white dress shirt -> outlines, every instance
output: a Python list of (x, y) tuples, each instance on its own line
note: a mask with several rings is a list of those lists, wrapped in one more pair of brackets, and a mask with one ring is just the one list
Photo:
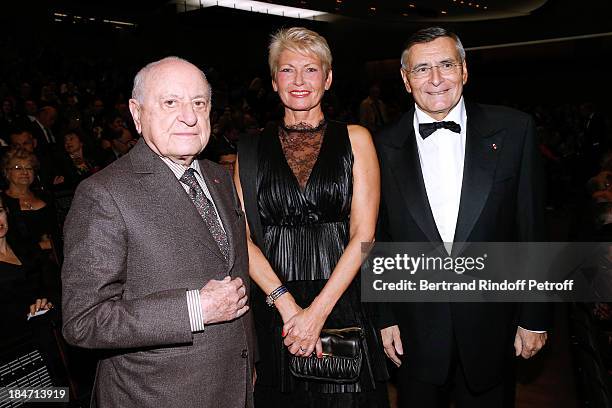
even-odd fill
[(446, 129), (438, 129), (424, 140), (419, 133), (419, 124), (437, 122), (416, 105), (414, 120), (415, 135), (424, 182), (428, 199), (438, 231), (444, 243), (453, 244), (458, 215), (461, 193), (464, 163), (466, 138), (466, 125), (467, 119), (463, 97), (459, 102), (448, 114), (443, 120), (456, 122), (462, 127), (459, 134)]
[[(467, 122), (467, 117), (463, 96), (459, 102), (448, 114), (443, 120), (456, 122), (462, 127), (459, 134), (446, 129), (438, 129), (424, 140), (419, 133), (419, 124), (435, 122), (430, 116), (415, 105), (414, 126), (421, 168), (428, 199), (438, 231), (445, 245), (447, 252), (451, 252), (457, 221), (461, 195), (465, 154)], [(535, 333), (545, 333), (545, 331), (538, 331), (526, 330)]]
[[(224, 230), (225, 231), (214, 202), (204, 180), (201, 176), (199, 162), (195, 159), (189, 167), (186, 167), (180, 164), (175, 163), (168, 158), (159, 156), (162, 160), (171, 170), (179, 181), (187, 169), (192, 167), (195, 171), (195, 178), (209, 200), (212, 204), (218, 219), (219, 223)], [(195, 289), (193, 290), (187, 290), (186, 294), (191, 331), (196, 332), (204, 330), (204, 318), (200, 300), (199, 289)], [(189, 186), (181, 182), (181, 185), (188, 194), (189, 192)]]

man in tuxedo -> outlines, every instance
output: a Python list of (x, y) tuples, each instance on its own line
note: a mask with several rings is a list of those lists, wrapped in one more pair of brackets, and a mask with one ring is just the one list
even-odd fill
[(145, 66), (135, 77), (130, 108), (136, 127), (142, 138), (130, 152), (79, 185), (65, 225), (65, 262), (63, 268), (63, 332), (68, 343), (86, 348), (105, 349), (97, 368), (94, 395), (98, 407), (251, 407), (254, 342), (251, 314), (247, 313), (248, 269), (244, 216), (229, 173), (221, 166), (205, 160), (194, 160), (207, 144), (210, 133), (211, 90), (203, 72), (187, 61), (174, 57), (169, 57)]
[[(529, 115), (504, 107), (481, 105), (465, 101), (462, 94), (468, 75), (464, 49), (458, 37), (445, 29), (433, 27), (416, 32), (410, 39), (402, 55), (401, 73), (406, 89), (414, 98), (415, 106), (397, 122), (381, 131), (376, 141), (381, 167), (381, 205), (377, 235), (377, 242), (430, 242), (434, 243), (473, 242), (535, 241), (542, 240), (543, 209), (541, 178), (533, 121)], [(508, 386), (514, 355), (529, 359), (545, 344), (548, 310), (532, 304), (438, 303), (390, 303), (381, 305), (379, 324), (386, 354), (399, 368), (399, 406), (424, 408), (444, 406), (453, 399), (456, 407), (502, 407), (511, 405), (512, 385)]]

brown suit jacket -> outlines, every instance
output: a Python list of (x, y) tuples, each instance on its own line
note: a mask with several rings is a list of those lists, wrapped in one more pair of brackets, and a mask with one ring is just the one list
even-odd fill
[(228, 274), (241, 277), (248, 289), (249, 279), (244, 217), (229, 173), (222, 167), (207, 161), (199, 162), (203, 177), (215, 203), (230, 243), (229, 263), (225, 262), (213, 238), (186, 192), (166, 164), (141, 140), (130, 153), (79, 185), (65, 225), (65, 261), (62, 272), (64, 336), (69, 343), (86, 348), (105, 349), (109, 353), (99, 362), (95, 384), (95, 397), (98, 407), (252, 407), (252, 374), (254, 346), (251, 312), (234, 321), (206, 326), (203, 332), (191, 334), (185, 290), (201, 288), (209, 279), (221, 279)]

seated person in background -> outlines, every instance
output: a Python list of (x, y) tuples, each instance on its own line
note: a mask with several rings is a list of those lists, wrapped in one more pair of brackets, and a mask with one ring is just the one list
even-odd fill
[(2, 194), (4, 207), (9, 209), (11, 223), (17, 236), (26, 241), (37, 245), (42, 249), (56, 255), (53, 247), (58, 248), (59, 233), (55, 212), (50, 200), (39, 193), (35, 193), (31, 187), (35, 179), (35, 173), (38, 169), (38, 161), (35, 155), (23, 150), (10, 150), (3, 155), (2, 165), (3, 173), (8, 183), (8, 187)]
[(132, 133), (128, 128), (120, 114), (111, 115), (112, 120), (109, 120), (107, 128), (105, 129), (102, 144), (102, 148), (111, 152), (112, 152), (113, 160), (125, 155), (137, 142)]
[[(38, 247), (22, 241), (9, 231), (8, 212), (0, 196), (0, 307), (2, 311), (2, 319), (0, 319), (0, 351), (4, 357), (9, 356), (13, 359), (27, 355), (38, 350), (44, 358), (44, 364), (56, 385), (67, 385), (66, 374), (56, 339), (52, 331), (53, 325), (60, 315), (53, 310), (55, 304), (60, 304), (59, 289), (59, 274), (57, 268), (52, 265)], [(50, 311), (43, 314), (33, 317), (39, 311)], [(44, 374), (40, 373), (36, 377), (37, 381)], [(29, 385), (23, 382), (22, 386)]]
[(41, 310), (48, 310), (53, 308), (54, 303), (59, 303), (59, 281), (57, 272), (53, 274), (39, 249), (24, 242), (20, 242), (13, 234), (9, 236), (8, 212), (0, 196), (0, 306), (3, 312), (0, 327), (2, 342), (22, 336), (30, 330), (28, 326), (27, 313), (32, 315)]
[(14, 125), (14, 123), (20, 119), (18, 114), (15, 111), (14, 105), (14, 101), (12, 97), (6, 97), (2, 99), (2, 104), (0, 107), (0, 135), (4, 135), (7, 129)]
[(127, 153), (136, 144), (136, 140), (130, 131), (124, 127), (119, 127), (121, 128), (111, 130), (106, 132), (101, 146), (108, 152), (111, 160), (117, 159)]
[(33, 137), (32, 133), (27, 130), (15, 127), (12, 127), (9, 132), (9, 137), (10, 145), (13, 149), (18, 150), (24, 150), (30, 153), (34, 153), (37, 146), (37, 140)]
[(211, 139), (209, 146), (204, 151), (201, 156), (212, 160), (224, 166), (232, 175), (234, 170), (234, 166), (237, 156), (237, 151), (236, 146), (224, 138), (219, 139)]
[(37, 148), (39, 144), (30, 131), (25, 127), (16, 126), (10, 129), (9, 134), (10, 147), (14, 150), (22, 150), (35, 155), (39, 162), (39, 163), (35, 185), (39, 184), (45, 188), (49, 189), (54, 185), (62, 182), (63, 180), (55, 175), (52, 154), (40, 154)]
[(222, 165), (233, 175), (236, 159), (237, 159), (237, 155), (235, 151), (229, 151), (223, 153), (219, 155), (218, 162), (218, 163)]
[(370, 132), (376, 132), (382, 128), (388, 121), (385, 103), (380, 98), (381, 91), (379, 85), (374, 84), (370, 86), (368, 97), (361, 101), (359, 108), (359, 123), (370, 130)]
[(57, 184), (55, 189), (68, 190), (74, 190), (79, 182), (101, 169), (113, 159), (109, 157), (104, 158), (101, 153), (86, 145), (85, 140), (82, 134), (79, 130), (68, 130), (63, 133), (63, 148), (61, 152), (55, 160), (57, 173), (63, 177), (63, 183)]

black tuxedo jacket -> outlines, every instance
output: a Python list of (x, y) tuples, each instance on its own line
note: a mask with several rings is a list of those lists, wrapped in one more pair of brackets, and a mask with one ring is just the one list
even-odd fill
[[(535, 130), (532, 118), (527, 114), (504, 107), (473, 104), (466, 101), (467, 125), (464, 170), (459, 211), (454, 242), (543, 241), (543, 176), (535, 140)], [(513, 343), (517, 325), (532, 330), (547, 330), (549, 307), (543, 305), (499, 303), (390, 303), (380, 306), (379, 327), (384, 328), (397, 323), (400, 327), (404, 351), (400, 374), (410, 376), (429, 383), (440, 384), (445, 383), (454, 352), (461, 360), (468, 383), (476, 390), (485, 389), (500, 382), (513, 357)], [(376, 140), (381, 169), (381, 203), (377, 235), (377, 242), (441, 242), (428, 200), (421, 170), (413, 123), (414, 108), (394, 124), (381, 131)]]

